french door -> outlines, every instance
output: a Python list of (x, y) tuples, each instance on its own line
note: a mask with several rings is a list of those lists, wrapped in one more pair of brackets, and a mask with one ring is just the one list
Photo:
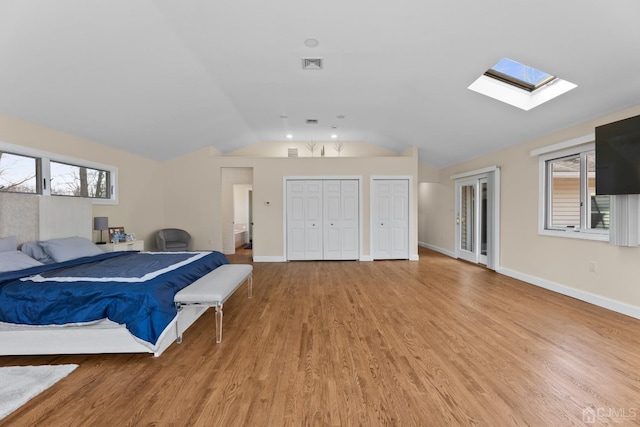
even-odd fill
[(480, 176), (456, 180), (456, 255), (460, 258), (475, 263), (487, 265), (487, 256), (489, 244), (488, 219), (488, 180), (486, 176)]

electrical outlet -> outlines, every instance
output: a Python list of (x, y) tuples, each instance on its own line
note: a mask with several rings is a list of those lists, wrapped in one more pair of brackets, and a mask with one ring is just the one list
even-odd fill
[(589, 264), (589, 272), (595, 273), (598, 271), (598, 267), (597, 262), (593, 261), (590, 261)]

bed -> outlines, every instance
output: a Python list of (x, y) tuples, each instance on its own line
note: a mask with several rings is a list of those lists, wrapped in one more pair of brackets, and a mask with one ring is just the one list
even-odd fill
[[(110, 353), (152, 353), (157, 357), (206, 311), (207, 307), (185, 307), (178, 313), (173, 301), (174, 294), (228, 261), (220, 252), (189, 252), (175, 253), (127, 252), (104, 253), (86, 237), (91, 235), (91, 207), (89, 202), (79, 199), (45, 197), (32, 199), (23, 195), (0, 194), (0, 238), (13, 232), (18, 246), (38, 241), (56, 244), (67, 239), (93, 248), (88, 252), (70, 250), (67, 241), (63, 256), (55, 258), (52, 263), (27, 265), (19, 269), (0, 272), (0, 355), (81, 354)], [(21, 224), (29, 215), (16, 215), (16, 206), (30, 204), (22, 207), (18, 212), (38, 212), (27, 224)], [(10, 247), (3, 250), (18, 255)], [(7, 209), (14, 210), (7, 216)], [(79, 205), (70, 208), (70, 203)], [(73, 236), (82, 233), (84, 237)], [(61, 219), (59, 212), (65, 213)]]

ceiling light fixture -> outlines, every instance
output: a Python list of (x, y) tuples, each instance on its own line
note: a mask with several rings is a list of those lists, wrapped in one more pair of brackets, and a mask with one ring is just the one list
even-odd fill
[(318, 46), (319, 42), (317, 39), (313, 38), (308, 38), (304, 40), (305, 47), (306, 46), (310, 48), (314, 48)]
[(337, 135), (336, 134), (332, 134), (331, 137), (333, 139), (337, 139)]
[(293, 138), (292, 134), (287, 134), (286, 137), (288, 139), (292, 139)]

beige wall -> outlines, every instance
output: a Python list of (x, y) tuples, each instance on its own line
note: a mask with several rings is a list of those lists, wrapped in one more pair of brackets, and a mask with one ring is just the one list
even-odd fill
[(258, 259), (278, 259), (284, 257), (283, 230), (283, 178), (287, 176), (362, 176), (363, 224), (363, 256), (369, 256), (369, 181), (371, 176), (386, 175), (411, 176), (415, 185), (412, 191), (414, 203), (412, 211), (412, 228), (414, 232), (410, 240), (410, 255), (417, 256), (417, 187), (418, 173), (417, 150), (409, 150), (405, 156), (350, 158), (345, 157), (305, 158), (268, 158), (229, 156), (218, 156), (207, 150), (201, 150), (166, 163), (166, 168), (172, 172), (165, 177), (167, 201), (165, 208), (167, 221), (182, 221), (194, 231), (194, 244), (196, 248), (221, 250), (222, 246), (221, 208), (222, 204), (221, 179), (221, 168), (253, 168), (253, 256)]
[[(363, 255), (369, 255), (369, 182), (371, 175), (410, 175), (414, 181), (413, 230), (410, 253), (416, 255), (418, 241), (450, 253), (454, 252), (454, 182), (449, 179), (454, 174), (496, 165), (501, 168), (501, 248), (500, 267), (635, 307), (640, 307), (640, 277), (637, 266), (640, 249), (617, 247), (601, 242), (542, 236), (537, 233), (538, 197), (538, 158), (530, 156), (529, 151), (591, 133), (597, 125), (640, 114), (640, 105), (633, 108), (575, 126), (529, 142), (440, 170), (417, 163), (417, 150), (409, 150), (403, 155), (357, 158), (348, 157), (304, 158), (293, 159), (225, 156), (210, 147), (167, 162), (161, 163), (20, 120), (0, 115), (0, 141), (119, 167), (120, 203), (115, 206), (96, 205), (93, 210), (94, 216), (108, 216), (110, 225), (119, 225), (145, 239), (147, 249), (154, 248), (153, 238), (155, 230), (168, 226), (184, 228), (193, 233), (195, 249), (220, 249), (222, 240), (221, 214), (222, 210), (221, 167), (253, 167), (255, 240), (254, 256), (267, 258), (283, 256), (283, 176), (363, 176)], [(589, 262), (597, 262), (597, 273), (589, 272)]]
[[(621, 248), (603, 242), (544, 236), (538, 235), (538, 158), (530, 156), (530, 150), (555, 144), (592, 133), (595, 126), (640, 114), (640, 105), (632, 108), (566, 129), (544, 137), (440, 170), (440, 184), (424, 184), (420, 186), (420, 234), (421, 242), (440, 248), (446, 252), (454, 252), (454, 181), (449, 179), (452, 175), (496, 165), (501, 168), (501, 245), (500, 266), (504, 269), (577, 290), (584, 295), (593, 294), (604, 300), (611, 300), (635, 307), (640, 307), (640, 271), (637, 264), (640, 259), (640, 248)], [(588, 270), (591, 261), (598, 263), (598, 271), (594, 273)]]
[[(94, 216), (108, 216), (110, 226), (123, 226), (127, 232), (134, 232), (139, 239), (144, 239), (147, 249), (156, 245), (149, 246), (155, 231), (162, 226), (164, 220), (163, 209), (164, 190), (160, 184), (163, 171), (160, 163), (105, 146), (94, 142), (6, 116), (0, 115), (0, 141), (11, 144), (19, 145), (47, 152), (118, 167), (119, 191), (119, 205), (94, 205), (93, 212)], [(95, 231), (95, 240), (98, 241), (98, 235)]]

